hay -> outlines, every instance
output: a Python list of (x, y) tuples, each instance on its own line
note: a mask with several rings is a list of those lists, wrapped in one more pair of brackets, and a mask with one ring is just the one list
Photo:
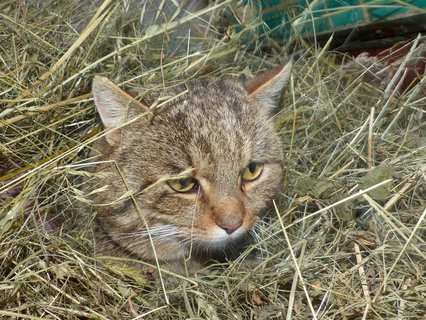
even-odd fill
[[(87, 158), (87, 145), (99, 136), (90, 90), (91, 79), (96, 74), (102, 74), (143, 96), (187, 78), (226, 74), (237, 76), (249, 76), (284, 61), (286, 49), (266, 37), (247, 42), (259, 21), (253, 20), (238, 34), (208, 26), (213, 36), (197, 45), (183, 38), (173, 52), (162, 51), (171, 41), (168, 34), (179, 27), (179, 23), (170, 23), (166, 28), (141, 28), (138, 18), (128, 16), (133, 9), (118, 1), (106, 1), (93, 6), (78, 0), (67, 1), (21, 1), (2, 1), (0, 10), (0, 316), (6, 318), (37, 319), (188, 319), (312, 319), (425, 319), (426, 315), (425, 123), (425, 80), (410, 91), (398, 96), (396, 73), (389, 73), (389, 80), (376, 85), (361, 81), (368, 67), (360, 61), (341, 67), (332, 63), (333, 55), (307, 46), (297, 37), (288, 46), (305, 52), (297, 62), (289, 88), (284, 93), (281, 111), (276, 115), (277, 128), (282, 134), (286, 157), (284, 186), (275, 206), (258, 230), (259, 241), (231, 265), (212, 266), (205, 272), (210, 276), (190, 279), (177, 278), (176, 287), (163, 292), (162, 287), (152, 287), (149, 276), (135, 269), (100, 263), (94, 258), (90, 226), (71, 229), (74, 209), (84, 197), (77, 187), (91, 160)], [(218, 14), (244, 14), (239, 4), (224, 2), (207, 9), (206, 13), (180, 19), (196, 21), (214, 10)], [(416, 59), (425, 39), (417, 38), (407, 59)], [(256, 248), (263, 258), (247, 264), (243, 258)]]

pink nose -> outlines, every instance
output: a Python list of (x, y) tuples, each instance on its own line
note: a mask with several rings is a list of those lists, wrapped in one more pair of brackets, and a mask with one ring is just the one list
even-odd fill
[(217, 225), (221, 228), (223, 229), (228, 233), (226, 234), (231, 234), (239, 228), (243, 223), (244, 222), (240, 221), (234, 224), (226, 225), (228, 224)]

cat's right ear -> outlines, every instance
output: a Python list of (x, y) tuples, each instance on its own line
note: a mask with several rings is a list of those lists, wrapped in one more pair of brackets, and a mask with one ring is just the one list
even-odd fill
[(95, 104), (101, 118), (105, 130), (109, 131), (105, 135), (106, 140), (111, 146), (115, 146), (119, 144), (121, 139), (121, 130), (117, 128), (128, 120), (129, 114), (134, 113), (131, 111), (142, 112), (148, 111), (148, 107), (139, 102), (122, 90), (111, 81), (104, 77), (99, 76), (95, 76), (92, 85), (92, 92)]

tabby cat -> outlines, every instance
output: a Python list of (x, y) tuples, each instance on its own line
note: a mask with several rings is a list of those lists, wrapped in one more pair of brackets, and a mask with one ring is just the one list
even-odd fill
[(153, 263), (157, 261), (161, 266), (181, 273), (187, 263), (192, 267), (201, 265), (212, 259), (222, 259), (239, 251), (256, 224), (270, 205), (282, 178), (282, 151), (271, 117), (278, 102), (282, 90), (290, 75), (291, 66), (290, 62), (243, 83), (229, 78), (206, 78), (168, 89), (162, 95), (172, 98), (160, 107), (150, 107), (134, 99), (107, 79), (99, 76), (94, 77), (92, 89), (94, 100), (105, 130), (103, 135), (92, 144), (93, 154), (98, 156), (95, 172), (111, 172), (101, 181), (106, 190), (101, 188), (92, 193), (93, 208), (96, 212), (96, 245), (101, 254), (133, 258)]

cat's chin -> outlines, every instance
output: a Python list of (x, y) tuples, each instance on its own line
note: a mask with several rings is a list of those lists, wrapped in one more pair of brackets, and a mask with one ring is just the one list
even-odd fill
[(225, 262), (229, 260), (235, 260), (244, 250), (252, 241), (248, 233), (238, 235), (230, 235), (225, 239), (217, 239), (208, 241), (204, 241), (201, 243), (197, 243), (192, 253), (198, 260), (203, 261), (208, 263), (215, 262)]

